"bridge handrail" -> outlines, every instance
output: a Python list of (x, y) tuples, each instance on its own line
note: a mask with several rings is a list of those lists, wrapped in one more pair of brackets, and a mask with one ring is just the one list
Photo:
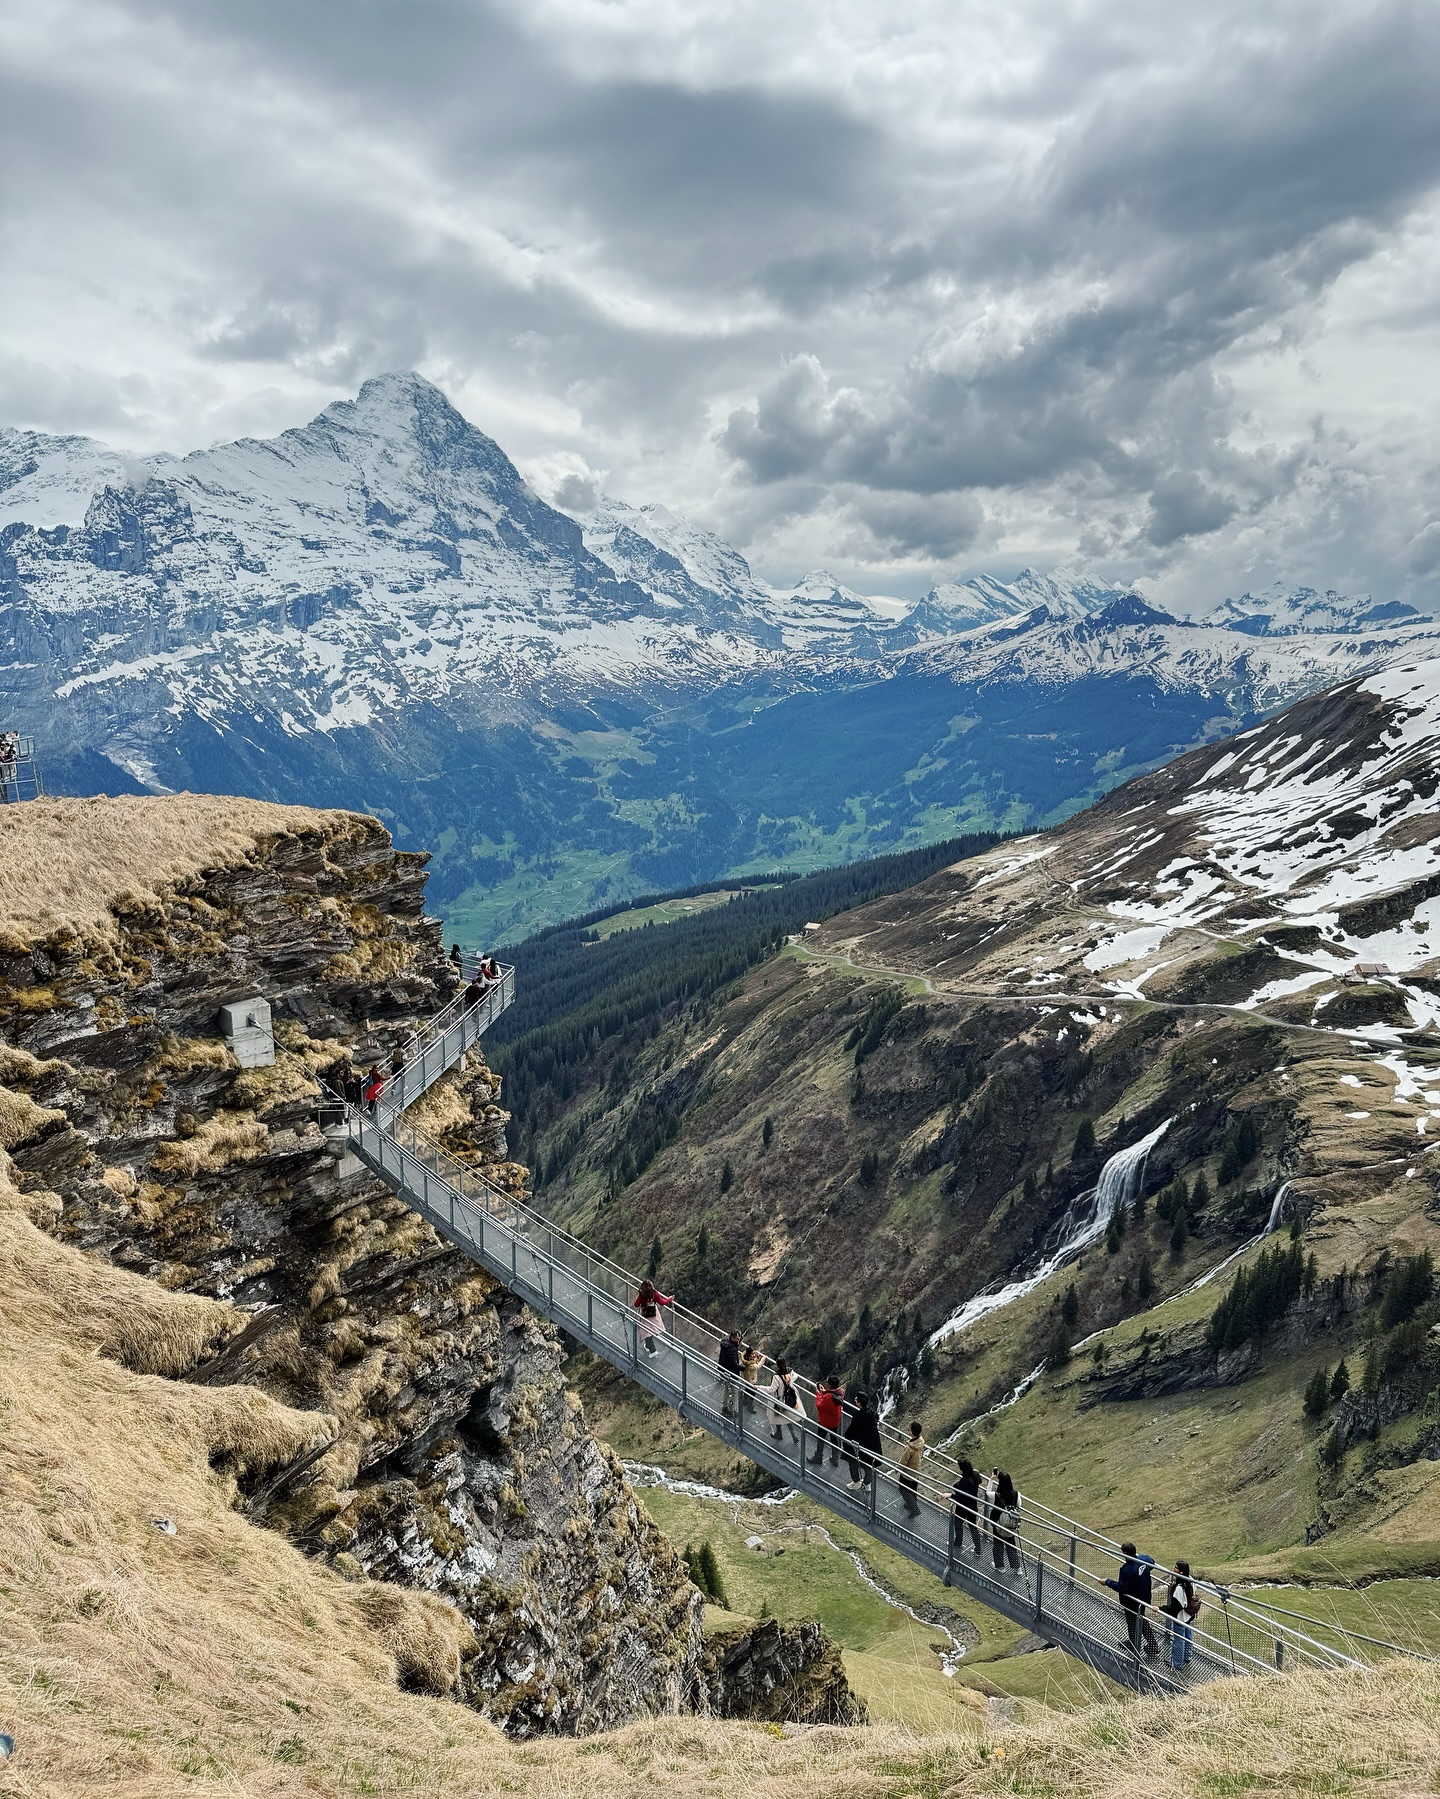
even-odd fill
[[(596, 1294), (633, 1311), (633, 1295), (639, 1284), (637, 1277), (472, 1168), (409, 1121), (392, 1123), (386, 1132), (396, 1146), (451, 1189), (460, 1201), (502, 1221), (509, 1217), (516, 1238), (537, 1236), (548, 1245), (548, 1259), (554, 1261), (556, 1245), (563, 1245), (585, 1264), (584, 1280)], [(1197, 1641), (1209, 1640), (1216, 1652), (1266, 1669), (1273, 1668), (1273, 1645), (1283, 1641), (1291, 1657), (1333, 1666), (1351, 1664), (1357, 1659), (1305, 1633), (1275, 1622), (1267, 1612), (1235, 1597), (1218, 1584), (1195, 1579), (1196, 1588), (1211, 1599), (1211, 1609), (1226, 1616), (1231, 1637), (1224, 1641), (1200, 1625), (1193, 1626)], [(1062, 1559), (1069, 1577), (1108, 1595), (1103, 1581), (1126, 1559), (1118, 1546), (1076, 1521), (1022, 1494), (1019, 1546), (1035, 1555)], [(670, 1323), (698, 1327), (707, 1371), (759, 1405), (770, 1404), (748, 1381), (724, 1374), (710, 1353), (724, 1334), (706, 1318), (677, 1303), (670, 1310)], [(950, 1484), (936, 1479), (923, 1465), (915, 1474), (918, 1495), (948, 1515), (952, 1510)], [(1270, 1645), (1272, 1653), (1262, 1656), (1232, 1640), (1237, 1625)], [(1101, 1560), (1100, 1570), (1088, 1568), (1079, 1553), (1083, 1547)], [(1151, 1578), (1161, 1586), (1171, 1573), (1156, 1563)], [(672, 1328), (671, 1333), (684, 1353), (697, 1350)], [(893, 1453), (880, 1465), (887, 1478), (898, 1459)], [(594, 1276), (606, 1275), (612, 1286), (602, 1285)], [(803, 1391), (813, 1394), (814, 1382), (806, 1380)], [(903, 1444), (899, 1434), (891, 1431), (892, 1443)]]
[[(359, 1142), (373, 1130), (405, 1159), (439, 1181), (464, 1211), (495, 1220), (511, 1234), (513, 1259), (522, 1240), (538, 1266), (541, 1242), (552, 1268), (559, 1267), (634, 1328), (638, 1321), (632, 1304), (639, 1278), (499, 1186), (402, 1116), (414, 1098), (404, 1077), (440, 1043), (445, 1053), (429, 1080), (456, 1062), (476, 1033), (514, 999), (514, 968), (509, 965), (475, 1005), (466, 1007), (462, 992), (406, 1042), (412, 1053), (394, 1079), (391, 1102), (370, 1115), (336, 1097), (333, 1101)], [(1361, 1640), (1400, 1654), (1408, 1651), (1296, 1613), (1310, 1632), (1280, 1622), (1281, 1608), (1268, 1610), (1236, 1595), (1220, 1584), (1196, 1578), (1193, 1583), (1227, 1631), (1224, 1640), (1197, 1622), (1191, 1626), (1193, 1644), (1223, 1670), (1268, 1671), (1284, 1662), (1329, 1666), (1353, 1665), (1357, 1658), (1309, 1634), (1328, 1631), (1351, 1646)], [(1039, 1567), (1060, 1568), (1071, 1593), (1082, 1592), (1101, 1603), (1107, 1629), (1120, 1617), (1106, 1580), (1124, 1558), (1116, 1541), (1024, 1494), (1016, 1547)], [(682, 1360), (701, 1355), (706, 1377), (735, 1392), (737, 1407), (771, 1408), (773, 1400), (751, 1382), (720, 1370), (715, 1356), (727, 1332), (677, 1300), (668, 1310), (669, 1335)], [(905, 1477), (919, 1501), (948, 1519), (951, 1564), (955, 1563), (955, 1539), (963, 1533), (952, 1504), (951, 1485), (959, 1461), (939, 1448), (928, 1448), (922, 1467)], [(894, 1465), (908, 1437), (881, 1419), (882, 1452), (873, 1478), (895, 1490), (900, 1480)], [(791, 1423), (801, 1425), (818, 1444), (817, 1427), (803, 1405)], [(813, 1405), (816, 1381), (797, 1375), (797, 1386)], [(1156, 1563), (1151, 1578), (1161, 1585), (1173, 1572)], [(556, 1257), (557, 1246), (583, 1264), (583, 1271)], [(1067, 1617), (1063, 1628), (1084, 1638), (1086, 1629)], [(1114, 1645), (1094, 1636), (1090, 1641), (1114, 1658)], [(904, 1527), (887, 1520), (886, 1529), (904, 1534)], [(1152, 1604), (1149, 1615), (1158, 1622), (1165, 1616)], [(990, 1533), (982, 1507), (981, 1527)]]
[[(440, 1181), (464, 1210), (490, 1218), (507, 1228), (516, 1248), (524, 1235), (530, 1255), (539, 1265), (541, 1252), (529, 1238), (530, 1228), (542, 1235), (547, 1263), (563, 1267), (626, 1322), (635, 1322), (631, 1295), (636, 1279), (472, 1168), (410, 1124), (401, 1129), (361, 1119), (359, 1129), (376, 1128), (406, 1160)], [(1228, 1617), (1224, 1640), (1200, 1622), (1190, 1626), (1193, 1647), (1232, 1672), (1269, 1672), (1282, 1663), (1288, 1649), (1290, 1665), (1307, 1662), (1332, 1667), (1352, 1663), (1355, 1659), (1274, 1624), (1258, 1613), (1254, 1618)], [(1015, 1537), (1021, 1557), (1059, 1571), (1071, 1589), (1080, 1588), (1101, 1605), (1101, 1616), (1118, 1624), (1122, 1616), (1102, 1574), (1065, 1554), (1073, 1532), (1028, 1517), (1022, 1497), (1021, 1526)], [(594, 1271), (620, 1276), (618, 1295), (567, 1264), (556, 1262), (556, 1245), (569, 1246)], [(948, 1518), (954, 1517), (947, 1488), (925, 1479), (922, 1471), (917, 1477), (917, 1496)], [(704, 1373), (735, 1390), (738, 1402), (765, 1403), (747, 1382), (726, 1374), (706, 1356)], [(900, 1476), (891, 1460), (882, 1460), (875, 1468), (875, 1478), (898, 1491)], [(1245, 1625), (1252, 1642), (1234, 1640), (1234, 1625)], [(683, 1359), (694, 1347), (674, 1337)], [(1153, 1605), (1149, 1615), (1159, 1623), (1165, 1616)], [(1113, 1652), (1113, 1645), (1093, 1636), (1092, 1642)], [(803, 1424), (813, 1434), (814, 1424), (806, 1414)], [(1117, 1565), (1121, 1557), (1106, 1551), (1107, 1559)], [(1066, 1620), (1069, 1630), (1080, 1629), (1072, 1620)]]

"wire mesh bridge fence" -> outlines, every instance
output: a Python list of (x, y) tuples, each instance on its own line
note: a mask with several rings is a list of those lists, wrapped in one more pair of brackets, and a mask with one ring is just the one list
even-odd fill
[(753, 1383), (725, 1373), (716, 1359), (726, 1330), (678, 1302), (664, 1309), (663, 1328), (649, 1337), (634, 1304), (639, 1278), (551, 1222), (454, 1156), (406, 1120), (403, 1112), (466, 1052), (514, 998), (514, 969), (506, 967), (492, 983), (475, 982), (408, 1040), (402, 1064), (371, 1109), (334, 1100), (332, 1134), (447, 1239), (540, 1314), (678, 1412), (687, 1424), (708, 1431), (784, 1483), (970, 1596), (1127, 1688), (1164, 1695), (1180, 1694), (1212, 1679), (1365, 1664), (1386, 1653), (1411, 1653), (1339, 1625), (1319, 1622), (1212, 1582), (1194, 1581), (1203, 1606), (1194, 1623), (1168, 1617), (1158, 1607), (1171, 1570), (1158, 1565), (1151, 1570), (1156, 1602), (1139, 1617), (1125, 1614), (1112, 1587), (1124, 1558), (1118, 1542), (1027, 1494), (1021, 1496), (1019, 1529), (1005, 1534), (982, 1515), (973, 1519), (952, 1496), (959, 1463), (943, 1451), (929, 1447), (919, 1471), (897, 1465), (908, 1436), (881, 1419), (882, 1452), (877, 1455), (840, 1441), (815, 1422), (813, 1380), (797, 1376), (803, 1404), (795, 1409), (768, 1401)]

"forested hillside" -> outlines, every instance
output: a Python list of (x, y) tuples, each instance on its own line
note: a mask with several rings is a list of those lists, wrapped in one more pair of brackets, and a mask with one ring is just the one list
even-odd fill
[[(944, 867), (991, 847), (999, 840), (994, 833), (975, 833), (918, 849), (801, 876), (776, 874), (724, 905), (666, 924), (601, 937), (594, 927), (625, 908), (611, 907), (537, 933), (504, 954), (517, 968), (516, 1002), (489, 1037), (525, 1158), (531, 1163), (538, 1186), (559, 1172), (578, 1139), (573, 1131), (546, 1145), (542, 1162), (535, 1159), (536, 1142), (582, 1092), (607, 1083), (623, 1089), (634, 1055), (681, 1005), (711, 1000), (804, 926), (911, 886)], [(619, 1178), (632, 1178), (668, 1137), (662, 1121), (654, 1147), (632, 1150)], [(671, 896), (651, 895), (634, 903), (636, 908), (714, 890), (688, 887)]]

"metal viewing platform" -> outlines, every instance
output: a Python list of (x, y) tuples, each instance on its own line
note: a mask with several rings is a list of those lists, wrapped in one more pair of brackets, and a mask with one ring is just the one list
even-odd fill
[(33, 736), (19, 731), (0, 731), (0, 804), (9, 804), (41, 797), (43, 791)]
[(1170, 1570), (1154, 1567), (1155, 1604), (1146, 1614), (1157, 1653), (1132, 1643), (1115, 1593), (1106, 1586), (1123, 1561), (1118, 1542), (1022, 1494), (1016, 1566), (995, 1566), (992, 1535), (982, 1519), (980, 1551), (950, 1499), (958, 1465), (945, 1452), (929, 1448), (907, 1499), (896, 1462), (907, 1438), (882, 1421), (883, 1454), (864, 1488), (852, 1488), (846, 1458), (831, 1463), (828, 1439), (813, 1420), (814, 1383), (801, 1379), (805, 1410), (775, 1412), (749, 1384), (727, 1375), (716, 1364), (723, 1328), (678, 1303), (665, 1310), (665, 1330), (648, 1354), (633, 1303), (639, 1280), (484, 1178), (404, 1120), (403, 1111), (449, 1069), (514, 998), (514, 970), (508, 967), (476, 1002), (459, 996), (409, 1041), (404, 1064), (370, 1111), (347, 1106), (333, 1136), (449, 1240), (532, 1308), (676, 1411), (799, 1492), (978, 1601), (1127, 1688), (1173, 1696), (1216, 1678), (1355, 1666), (1397, 1648), (1305, 1617), (1197, 1579), (1203, 1610), (1175, 1654), (1176, 1625), (1158, 1609)]

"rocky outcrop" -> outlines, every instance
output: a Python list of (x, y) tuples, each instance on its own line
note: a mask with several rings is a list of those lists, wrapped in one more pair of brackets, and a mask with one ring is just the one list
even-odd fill
[[(700, 1655), (699, 1597), (562, 1382), (555, 1335), (365, 1173), (342, 1173), (316, 1121), (321, 1079), (349, 1062), (382, 1057), (454, 991), (437, 924), (423, 916), (425, 858), (396, 852), (375, 821), (330, 813), (308, 828), (259, 835), (248, 858), (157, 889), (115, 898), (107, 931), (54, 930), (44, 941), (0, 940), (0, 1122), (32, 1210), (83, 1249), (173, 1288), (232, 1302), (233, 1330), (189, 1380), (255, 1384), (286, 1403), (330, 1418), (321, 1442), (276, 1471), (227, 1460), (238, 1502), (344, 1573), (404, 1584), (452, 1601), (471, 1631), (454, 1689), (513, 1734), (594, 1729), (686, 1702)], [(420, 1103), (424, 1126), (503, 1185), (517, 1186), (525, 1172), (508, 1161), (498, 1079), (475, 1055)], [(271, 1002), (277, 1043), (274, 1065), (241, 1070), (218, 1032), (218, 1007), (257, 994)]]
[(751, 1628), (707, 1637), (698, 1677), (701, 1707), (718, 1716), (812, 1724), (855, 1725), (867, 1722), (866, 1706), (851, 1689), (838, 1648), (815, 1621), (787, 1627), (768, 1619)]

